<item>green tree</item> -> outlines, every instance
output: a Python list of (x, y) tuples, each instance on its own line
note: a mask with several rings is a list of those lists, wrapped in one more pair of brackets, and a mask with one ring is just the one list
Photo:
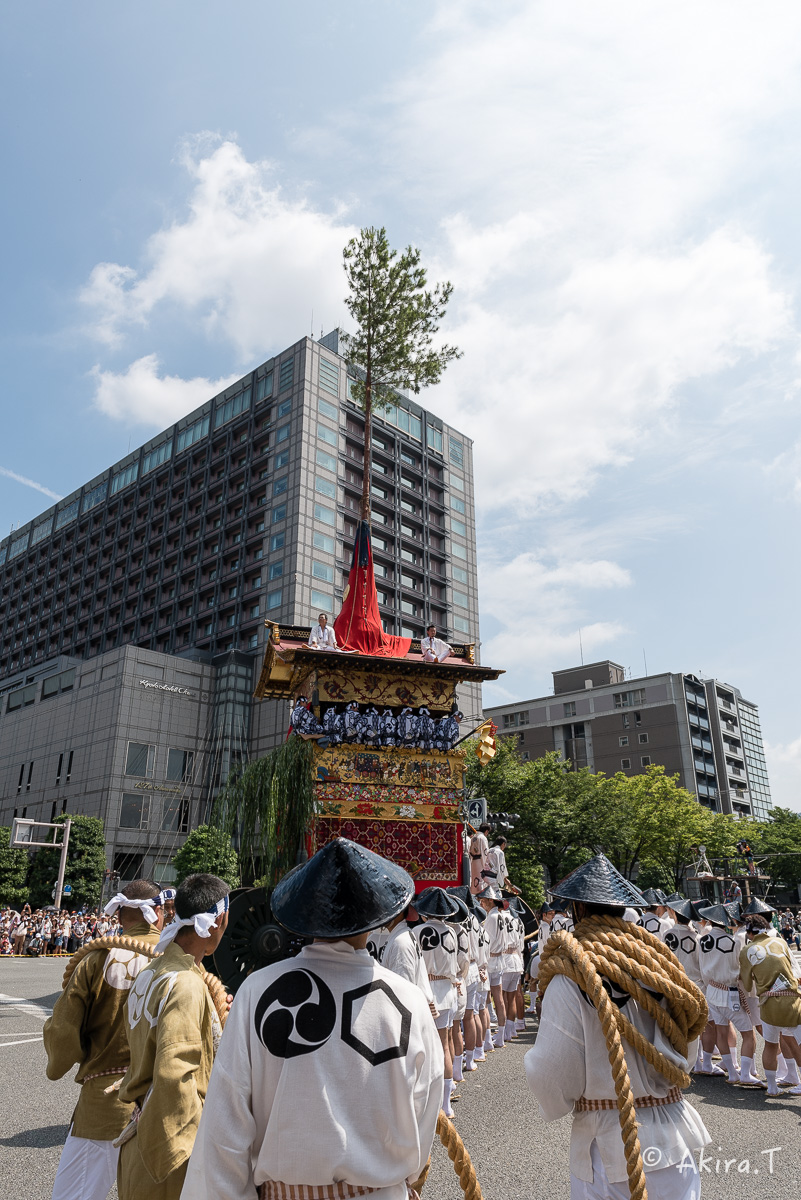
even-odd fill
[[(71, 827), (65, 875), (65, 882), (72, 886), (71, 896), (64, 899), (65, 906), (71, 908), (97, 904), (100, 900), (106, 861), (104, 827), (101, 819), (84, 815), (70, 815)], [(44, 905), (52, 903), (52, 892), (57, 880), (61, 849), (42, 848), (36, 853), (30, 873), (30, 897), (32, 905)], [(68, 819), (66, 815), (55, 817), (55, 823), (61, 824)]]
[(190, 875), (197, 873), (213, 874), (224, 880), (232, 887), (239, 887), (240, 875), (238, 855), (231, 843), (230, 835), (222, 829), (201, 825), (189, 834), (184, 844), (172, 860), (178, 884)]
[(8, 906), (19, 909), (28, 898), (27, 876), (29, 865), (28, 853), (24, 850), (10, 847), (11, 828), (0, 825), (0, 906)]
[(791, 810), (776, 807), (772, 810), (768, 821), (760, 826), (754, 834), (742, 833), (742, 837), (749, 841), (757, 857), (761, 854), (777, 855), (767, 858), (759, 868), (785, 887), (794, 889), (801, 881), (801, 814)]
[(426, 270), (420, 265), (420, 252), (410, 245), (400, 254), (390, 249), (385, 229), (363, 228), (347, 245), (342, 253), (349, 290), (345, 303), (358, 328), (355, 334), (341, 334), (343, 349), (349, 364), (359, 370), (360, 377), (352, 387), (352, 396), (363, 408), (365, 415), (365, 451), (361, 511), (362, 519), (369, 520), (370, 511), (371, 443), (372, 414), (385, 408), (394, 401), (396, 389), (412, 390), (416, 395), (423, 387), (436, 384), (450, 361), (462, 355), (457, 348), (448, 344), (434, 350), (432, 343), (452, 293), (452, 284), (445, 282), (428, 291)]

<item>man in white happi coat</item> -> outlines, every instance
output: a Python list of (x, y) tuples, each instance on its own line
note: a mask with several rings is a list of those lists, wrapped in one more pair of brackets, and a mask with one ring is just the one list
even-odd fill
[(483, 824), (471, 836), (469, 842), (469, 852), (471, 871), (470, 890), (475, 896), (487, 886), (487, 881), (483, 874), (486, 868), (489, 849), (488, 835), (491, 831), (491, 825)]
[[(628, 1178), (613, 1077), (602, 1027), (596, 1008), (577, 983), (563, 974), (555, 974), (546, 988), (536, 1045), (526, 1054), (525, 1065), (529, 1083), (546, 1122), (573, 1114), (570, 1152), (571, 1200), (629, 1200)], [(624, 1040), (623, 1047), (635, 1105), (649, 1200), (700, 1200), (700, 1180), (693, 1156), (711, 1140), (698, 1114), (658, 1070)], [(573, 903), (578, 937), (583, 918), (598, 914), (621, 919), (626, 906), (644, 907), (644, 901), (632, 884), (622, 878), (606, 857), (599, 854), (561, 882), (557, 894)], [(605, 988), (620, 1011), (657, 1051), (684, 1072), (689, 1062), (669, 1041), (654, 1018), (626, 992), (604, 979)], [(690, 1043), (689, 1058), (695, 1060), (695, 1043)]]
[[(693, 923), (695, 911), (692, 901), (681, 898), (668, 901), (668, 905), (675, 918), (675, 923), (667, 931), (662, 940), (676, 957), (690, 980), (704, 993), (705, 985), (700, 970), (698, 945), (700, 933)], [(715, 1047), (716, 1033), (714, 1022), (710, 1020), (699, 1041), (698, 1054), (692, 1073), (710, 1075), (725, 1075), (724, 1071), (713, 1062), (711, 1057)]]
[(413, 906), (421, 921), (412, 932), (419, 941), (438, 1013), (435, 1023), (442, 1044), (444, 1059), (444, 1078), (442, 1107), (447, 1116), (453, 1116), (452, 1097), (454, 1089), (452, 1052), (450, 1031), (456, 1017), (462, 983), (459, 966), (457, 936), (453, 923), (459, 914), (458, 904), (440, 887), (429, 887), (415, 897)]
[(432, 624), (427, 627), (426, 636), (421, 639), (421, 651), (424, 661), (431, 662), (441, 662), (445, 660), (451, 652), (451, 646), (443, 640), (436, 637), (436, 626)]
[[(713, 905), (698, 910), (706, 925), (699, 938), (699, 968), (704, 985), (710, 1018), (716, 1025), (716, 1043), (730, 1082), (744, 1086), (765, 1089), (767, 1085), (754, 1071), (755, 1039), (754, 1022), (749, 1010), (748, 1001), (740, 980), (740, 952), (745, 944), (745, 930), (739, 931), (723, 905)], [(729, 1041), (729, 1022), (742, 1034), (741, 1055), (739, 1073), (735, 1065)]]
[(507, 842), (506, 837), (498, 836), (485, 855), (485, 862), (484, 877), (488, 886), (492, 886), (500, 890), (508, 882), (508, 874), (505, 853)]
[(489, 1047), (485, 1036), (485, 1049), (502, 1049), (505, 1043), (505, 1032), (506, 1012), (503, 993), (503, 980), (507, 951), (507, 933), (503, 910), (503, 901), (500, 890), (490, 885), (476, 896), (479, 903), (487, 914), (484, 930), (489, 942), (488, 951), (488, 974), (491, 994), (497, 1021), (497, 1029)]
[(385, 929), (387, 935), (381, 953), (380, 961), (385, 968), (415, 984), (424, 994), (433, 1018), (439, 1016), (419, 942), (414, 936), (407, 922), (410, 906), (406, 907), (398, 916), (388, 923)]
[(296, 956), (252, 973), (239, 988), (219, 1047), (182, 1195), (183, 1200), (264, 1200), (347, 1198), (373, 1192), (377, 1200), (406, 1200), (409, 1184), (418, 1178), (430, 1155), (442, 1094), (443, 1054), (426, 1000), (419, 987), (375, 963), (364, 948), (369, 931), (396, 917), (414, 895), (414, 881), (401, 868), (346, 839), (335, 839), (277, 885), (271, 897), (272, 914), (293, 933), (316, 939)]
[(666, 933), (672, 928), (674, 921), (671, 911), (667, 903), (667, 898), (661, 890), (649, 888), (642, 893), (644, 898), (648, 901), (649, 907), (642, 915), (640, 923), (646, 930), (664, 941)]
[(308, 642), (308, 647), (322, 650), (339, 651), (333, 627), (329, 625), (326, 613), (320, 613), (318, 617), (318, 623), (311, 629)]

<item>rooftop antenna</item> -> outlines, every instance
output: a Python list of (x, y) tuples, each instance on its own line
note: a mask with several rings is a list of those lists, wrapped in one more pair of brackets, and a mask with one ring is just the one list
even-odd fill
[(584, 666), (583, 653), (583, 646), (581, 632), (581, 628), (579, 628), (578, 635), (579, 637), (580, 649), (581, 665)]
[(644, 672), (645, 676), (649, 675), (648, 674), (647, 665), (646, 653), (644, 647), (643, 650)]
[(311, 311), (310, 332), (310, 336), (313, 341), (313, 320), (314, 318), (313, 307)]

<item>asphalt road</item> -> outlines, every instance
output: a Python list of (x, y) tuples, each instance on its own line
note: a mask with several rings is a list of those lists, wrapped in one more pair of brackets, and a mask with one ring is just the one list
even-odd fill
[[(59, 993), (64, 960), (0, 960), (0, 1200), (49, 1200), (60, 1151), (78, 1091), (69, 1078), (52, 1084), (45, 1078), (41, 1032), (44, 1019)], [(527, 1033), (494, 1055), (460, 1087), (462, 1098), (456, 1106), (456, 1124), (475, 1165), (486, 1200), (569, 1200), (568, 1157), (570, 1118), (546, 1126), (525, 1084), (523, 1056), (537, 1035), (531, 1021)], [(696, 1079), (687, 1096), (698, 1108), (712, 1136), (703, 1185), (704, 1200), (797, 1200), (801, 1175), (801, 1097), (766, 1101), (763, 1093), (728, 1087), (721, 1079)], [(436, 1143), (424, 1200), (460, 1200), (462, 1193), (446, 1152)]]

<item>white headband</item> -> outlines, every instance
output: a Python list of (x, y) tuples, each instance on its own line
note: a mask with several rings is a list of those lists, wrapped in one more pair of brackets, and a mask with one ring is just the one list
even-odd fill
[(165, 901), (170, 901), (175, 899), (177, 889), (169, 887), (162, 889), (159, 899), (163, 905)]
[(133, 908), (140, 909), (145, 920), (150, 924), (155, 924), (158, 919), (154, 906), (161, 905), (160, 895), (142, 900), (129, 898), (122, 893), (117, 893), (107, 904), (104, 909), (104, 914), (111, 916), (120, 908)]
[(157, 951), (164, 951), (177, 935), (183, 927), (193, 927), (196, 934), (202, 938), (210, 938), (210, 930), (214, 928), (219, 917), (228, 911), (229, 903), (228, 894), (206, 912), (197, 914), (187, 918), (176, 918), (164, 928), (157, 946)]

